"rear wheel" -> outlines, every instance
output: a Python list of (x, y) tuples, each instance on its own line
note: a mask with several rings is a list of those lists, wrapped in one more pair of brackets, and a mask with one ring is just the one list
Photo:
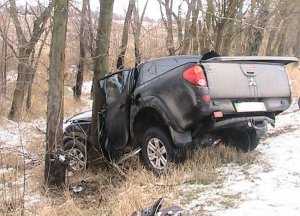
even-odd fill
[(227, 130), (224, 134), (225, 144), (229, 145), (236, 148), (238, 150), (240, 150), (244, 152), (248, 152), (252, 151), (257, 147), (259, 143), (259, 139), (256, 130), (253, 128), (248, 128), (246, 129), (237, 129)]
[(162, 174), (169, 166), (173, 161), (174, 163), (175, 155), (175, 150), (172, 144), (171, 138), (169, 136), (164, 130), (158, 127), (152, 127), (148, 129), (145, 131), (142, 141), (142, 148), (140, 156), (146, 167), (147, 168), (157, 174)]

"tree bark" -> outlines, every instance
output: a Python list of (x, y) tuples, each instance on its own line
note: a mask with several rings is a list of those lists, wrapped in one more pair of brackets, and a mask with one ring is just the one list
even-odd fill
[(90, 139), (92, 146), (96, 147), (98, 143), (98, 135), (97, 131), (98, 125), (98, 114), (101, 110), (105, 102), (104, 95), (101, 94), (99, 83), (100, 79), (109, 71), (109, 63), (108, 65), (109, 57), (109, 47), (111, 31), (113, 8), (114, 0), (100, 0), (100, 13), (98, 22), (97, 43), (96, 41), (97, 46), (95, 55), (95, 64), (93, 82), (93, 95), (92, 118), (92, 125), (90, 133)]
[(48, 35), (50, 31), (51, 30), (47, 30), (45, 33), (44, 37), (39, 48), (37, 56), (35, 57), (34, 51), (32, 54), (32, 59), (30, 67), (31, 69), (31, 73), (29, 77), (27, 93), (26, 106), (27, 111), (31, 109), (32, 101), (32, 87), (35, 76), (39, 63), (41, 55), (47, 39)]
[[(2, 97), (3, 99), (6, 95), (6, 88), (7, 80), (6, 82), (7, 76), (7, 60), (8, 56), (7, 49), (7, 45), (6, 40), (3, 40), (2, 43), (1, 55), (0, 64), (0, 77), (1, 75), (0, 82), (0, 101), (2, 101)], [(7, 35), (7, 32), (6, 33)]]
[(262, 41), (261, 41), (258, 53), (259, 56), (263, 56), (267, 55), (268, 50), (268, 46), (270, 42), (271, 33), (273, 29), (274, 25), (276, 21), (275, 15), (272, 15), (269, 19), (268, 23), (265, 28), (263, 32)]
[(68, 13), (68, 0), (55, 0), (55, 4), (53, 22), (52, 36), (50, 52), (49, 80), (49, 84), (47, 107), (47, 121), (46, 144), (45, 169), (44, 177), (46, 185), (51, 186), (62, 186), (64, 183), (64, 179), (56, 179), (53, 175), (55, 170), (51, 169), (51, 160), (55, 151), (62, 145), (63, 141), (63, 111), (64, 77), (65, 51), (65, 44), (67, 27)]
[(128, 42), (128, 35), (130, 22), (132, 15), (135, 3), (135, 0), (130, 0), (128, 6), (127, 13), (126, 11), (126, 16), (124, 22), (123, 30), (122, 35), (122, 40), (120, 50), (120, 52), (117, 58), (117, 69), (119, 69), (119, 70), (124, 68), (125, 56), (127, 48)]
[(133, 11), (134, 15), (134, 22), (132, 26), (134, 39), (135, 55), (135, 65), (137, 65), (141, 63), (142, 55), (141, 57), (140, 46), (140, 37), (142, 25), (145, 13), (149, 0), (147, 0), (145, 4), (141, 16), (139, 13), (137, 6), (135, 6)]
[(192, 9), (194, 4), (192, 0), (192, 2), (188, 1), (187, 0), (188, 6), (188, 8), (185, 21), (184, 28), (184, 36), (181, 49), (180, 52), (181, 55), (183, 55), (187, 54), (190, 48), (191, 37), (190, 18)]
[(193, 7), (194, 9), (192, 11), (192, 19), (191, 28), (192, 46), (192, 53), (196, 55), (199, 54), (199, 48), (198, 31), (198, 19), (199, 13), (201, 6), (201, 0), (197, 0), (195, 3), (195, 7)]
[(86, 36), (87, 36), (86, 32), (87, 22), (86, 23), (87, 15), (87, 1), (90, 1), (88, 0), (83, 0), (82, 3), (81, 19), (80, 24), (80, 31), (79, 35), (80, 39), (80, 46), (79, 51), (80, 49), (79, 58), (79, 62), (77, 70), (76, 78), (76, 82), (74, 87), (73, 88), (73, 92), (75, 99), (80, 99), (82, 91), (83, 77), (84, 71), (85, 71), (86, 51), (87, 46), (86, 43)]

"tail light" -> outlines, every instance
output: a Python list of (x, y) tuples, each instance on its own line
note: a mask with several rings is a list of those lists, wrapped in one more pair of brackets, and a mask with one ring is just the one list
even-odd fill
[(196, 65), (187, 69), (183, 72), (183, 76), (184, 80), (185, 80), (194, 85), (203, 87), (207, 86), (207, 83), (205, 75), (203, 70), (200, 66)]

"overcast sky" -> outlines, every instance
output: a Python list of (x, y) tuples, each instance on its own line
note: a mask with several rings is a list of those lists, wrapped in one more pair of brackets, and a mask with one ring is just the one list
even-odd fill
[[(158, 0), (149, 0), (148, 5), (146, 12), (146, 16), (153, 19), (157, 19), (156, 20), (161, 18), (159, 5), (157, 1)], [(129, 0), (115, 0), (114, 3), (114, 13), (122, 15), (125, 15)], [(99, 0), (90, 0), (91, 2), (91, 6), (93, 10), (98, 10), (99, 8)], [(35, 0), (16, 0), (18, 5), (19, 4), (25, 4), (25, 2), (28, 2), (29, 4), (33, 4), (37, 1)], [(138, 5), (140, 9), (140, 11), (142, 10), (146, 2), (146, 0), (136, 0)], [(178, 10), (175, 8), (177, 8), (179, 3), (183, 1), (179, 0), (174, 0), (174, 10)], [(46, 3), (50, 0), (40, 0), (41, 3), (48, 4)], [(73, 0), (73, 2), (76, 2), (80, 5), (82, 0)], [(0, 2), (1, 2), (5, 0), (0, 0)]]
[[(157, 0), (149, 0), (148, 5), (146, 12), (146, 16), (155, 19), (160, 19), (161, 15), (160, 14), (160, 9)], [(114, 13), (120, 14), (121, 15), (125, 15), (127, 7), (128, 7), (128, 1), (130, 0), (115, 0), (114, 3)], [(144, 6), (146, 2), (146, 0), (137, 0), (138, 5), (141, 9), (141, 11)], [(99, 7), (99, 0), (90, 0), (94, 7)], [(178, 0), (173, 1), (175, 2), (174, 7), (175, 5), (177, 4), (175, 3), (180, 1)]]

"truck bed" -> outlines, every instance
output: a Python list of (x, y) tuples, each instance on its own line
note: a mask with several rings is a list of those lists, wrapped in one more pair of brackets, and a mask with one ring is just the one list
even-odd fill
[(209, 93), (213, 101), (214, 109), (229, 113), (236, 112), (266, 112), (283, 111), (289, 107), (291, 95), (289, 79), (285, 67), (287, 63), (297, 62), (297, 58), (283, 57), (217, 57), (200, 63), (204, 67), (208, 83)]

